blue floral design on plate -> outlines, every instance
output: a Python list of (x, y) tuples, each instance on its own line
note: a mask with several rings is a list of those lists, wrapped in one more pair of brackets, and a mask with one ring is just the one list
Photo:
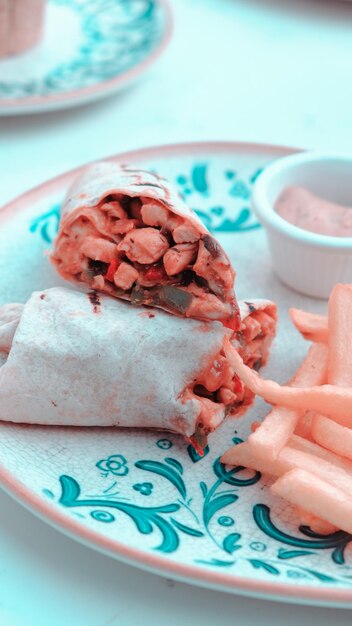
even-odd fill
[[(269, 506), (262, 504), (256, 504), (253, 509), (253, 516), (255, 521), (258, 526), (266, 535), (287, 545), (303, 548), (320, 550), (333, 549), (331, 555), (332, 561), (338, 564), (343, 564), (345, 561), (345, 549), (352, 540), (352, 536), (344, 531), (340, 531), (327, 535), (321, 535), (313, 531), (308, 526), (301, 526), (299, 530), (308, 538), (296, 537), (290, 535), (280, 530), (272, 521)], [(284, 558), (291, 558), (300, 555), (301, 551), (290, 551), (289, 555), (285, 554)], [(282, 550), (278, 557), (283, 558)]]
[[(63, 506), (73, 508), (94, 508), (89, 514), (96, 522), (111, 523), (117, 520), (116, 515), (111, 513), (111, 510), (123, 513), (131, 519), (140, 533), (149, 535), (156, 528), (161, 532), (162, 542), (155, 549), (167, 553), (176, 551), (180, 544), (180, 533), (196, 538), (209, 537), (212, 542), (226, 554), (231, 554), (242, 548), (238, 541), (242, 538), (240, 532), (225, 534), (219, 542), (212, 529), (213, 517), (223, 509), (235, 504), (239, 496), (233, 492), (233, 487), (247, 487), (255, 484), (261, 476), (257, 471), (249, 478), (241, 478), (241, 466), (227, 471), (217, 458), (213, 465), (215, 480), (211, 486), (201, 482), (202, 505), (200, 511), (195, 511), (191, 504), (193, 499), (188, 496), (183, 476), (184, 468), (178, 459), (167, 457), (163, 461), (148, 459), (136, 461), (134, 465), (136, 469), (153, 473), (157, 477), (167, 480), (175, 490), (174, 501), (150, 507), (143, 507), (127, 501), (117, 493), (109, 496), (106, 489), (94, 496), (81, 497), (81, 487), (75, 478), (67, 475), (60, 476), (61, 495), (58, 501)], [(127, 460), (121, 455), (111, 455), (106, 459), (98, 461), (95, 466), (107, 473), (122, 476), (127, 474)], [(131, 487), (144, 496), (151, 496), (155, 485), (150, 482), (136, 482)], [(235, 523), (232, 516), (222, 515), (216, 519), (220, 527), (227, 528)], [(183, 510), (191, 521), (186, 523), (174, 515)], [(55, 497), (51, 491), (44, 487), (43, 492), (50, 500)]]
[(90, 513), (91, 517), (97, 521), (107, 523), (111, 523), (115, 521), (116, 517), (109, 512), (105, 511), (97, 510), (95, 510)]
[(153, 486), (153, 484), (149, 482), (145, 482), (143, 483), (137, 483), (133, 485), (133, 489), (141, 494), (141, 495), (148, 496), (152, 494)]
[[(199, 216), (210, 231), (235, 232), (244, 232), (259, 228), (260, 224), (254, 218), (248, 205), (236, 206), (236, 212), (229, 211), (226, 205), (211, 204), (210, 199), (212, 195), (211, 178), (209, 163), (203, 163), (195, 162), (191, 167), (187, 175), (183, 173), (178, 175), (175, 180), (180, 192), (186, 203), (190, 205)], [(249, 201), (251, 193), (251, 188), (261, 170), (257, 169), (250, 175), (249, 179), (243, 180), (235, 170), (225, 170), (223, 174), (224, 185), (226, 185), (228, 200), (227, 205), (234, 201), (244, 203)], [(201, 200), (202, 208), (198, 207)], [(207, 203), (206, 209), (203, 207)]]
[(104, 475), (112, 474), (116, 476), (126, 476), (129, 470), (127, 466), (127, 462), (124, 456), (120, 454), (115, 455), (111, 455), (106, 459), (101, 460), (96, 463), (96, 467), (102, 471)]
[[(248, 552), (244, 552), (242, 532), (228, 532), (236, 523), (234, 513), (243, 488), (250, 488), (260, 481), (260, 475), (257, 471), (250, 474), (241, 466), (228, 469), (217, 458), (213, 464), (213, 483), (200, 481), (199, 487), (202, 498), (200, 507), (193, 504), (194, 496), (189, 494), (184, 479), (184, 466), (176, 457), (166, 457), (162, 460), (142, 459), (134, 462), (134, 471), (153, 473), (156, 479), (166, 480), (174, 490), (174, 498), (170, 501), (170, 490), (159, 493), (168, 493), (168, 501), (146, 507), (130, 502), (118, 493), (108, 494), (106, 489), (97, 495), (82, 497), (80, 485), (73, 477), (65, 475), (60, 477), (61, 493), (58, 502), (64, 507), (90, 509), (89, 516), (99, 523), (118, 523), (120, 518), (115, 512), (121, 512), (132, 520), (137, 530), (143, 534), (152, 534), (156, 528), (161, 534), (162, 540), (154, 549), (166, 553), (172, 553), (179, 549), (184, 534), (198, 541), (207, 537), (222, 554), (223, 558), (202, 559), (195, 557), (195, 563), (218, 568), (234, 568), (238, 560), (247, 562), (253, 569), (262, 571), (270, 577), (304, 578), (317, 580), (331, 585), (343, 580), (348, 584), (351, 578), (347, 573), (338, 577), (291, 562), (298, 557), (315, 554), (317, 550), (333, 549), (331, 556), (333, 563), (344, 565), (344, 549), (351, 540), (351, 536), (341, 531), (326, 536), (315, 533), (305, 526), (299, 529), (306, 538), (295, 537), (282, 531), (272, 522), (269, 507), (258, 503), (253, 507), (253, 518), (258, 527), (267, 536), (291, 547), (287, 549), (279, 546), (276, 559), (247, 557)], [(128, 461), (122, 454), (115, 454), (97, 462), (96, 467), (106, 473), (123, 476), (128, 473)], [(144, 480), (132, 483), (133, 489), (143, 496), (151, 496), (155, 490), (160, 491), (160, 485)], [(258, 553), (268, 551), (268, 545), (260, 540), (250, 541), (248, 547)], [(42, 492), (51, 500), (55, 499), (55, 494), (45, 487)], [(220, 537), (215, 530), (216, 525), (227, 532)], [(235, 437), (235, 444), (241, 443), (241, 438)]]
[(235, 523), (233, 518), (229, 516), (220, 516), (218, 519), (219, 526), (220, 525), (226, 527), (233, 526), (234, 524)]
[(51, 209), (40, 215), (31, 222), (30, 227), (30, 232), (34, 233), (39, 232), (41, 236), (45, 243), (51, 243), (54, 239), (57, 233), (59, 225), (60, 217), (60, 204), (55, 204)]
[(157, 446), (161, 449), (166, 450), (170, 449), (173, 445), (172, 441), (169, 441), (171, 440), (164, 438), (160, 438), (156, 443)]
[[(174, 500), (146, 507), (128, 501), (117, 493), (110, 497), (105, 490), (94, 496), (82, 497), (80, 485), (73, 477), (65, 475), (60, 477), (61, 493), (58, 501), (63, 507), (90, 509), (89, 515), (94, 521), (105, 524), (119, 523), (120, 517), (116, 511), (129, 517), (139, 532), (148, 535), (158, 530), (162, 539), (154, 549), (167, 554), (179, 550), (183, 534), (196, 540), (208, 538), (222, 554), (222, 558), (213, 557), (209, 559), (194, 558), (195, 563), (217, 568), (233, 568), (238, 561), (245, 562), (251, 567), (275, 578), (285, 574), (287, 578), (316, 580), (333, 586), (342, 580), (348, 585), (351, 581), (350, 574), (342, 574), (338, 577), (292, 562), (294, 558), (307, 554), (314, 555), (316, 550), (334, 548), (331, 560), (342, 565), (341, 554), (352, 537), (340, 531), (327, 536), (318, 535), (309, 529), (302, 526), (301, 532), (310, 538), (302, 539), (282, 532), (271, 521), (269, 508), (262, 504), (255, 504), (253, 511), (254, 519), (260, 529), (267, 535), (284, 544), (312, 548), (308, 550), (287, 550), (279, 547), (277, 559), (249, 558), (244, 550), (242, 532), (227, 532), (220, 538), (213, 525), (216, 519), (219, 528), (227, 529), (236, 523), (234, 517), (226, 512), (215, 518), (215, 514), (231, 506), (231, 512), (236, 510), (236, 503), (240, 500), (242, 489), (254, 486), (260, 479), (260, 474), (256, 472), (242, 474), (244, 468), (240, 466), (228, 470), (217, 458), (213, 464), (213, 474), (215, 479), (211, 484), (200, 481), (199, 486), (202, 497), (200, 509), (193, 504), (193, 496), (189, 497), (183, 477), (184, 465), (175, 457), (167, 457), (163, 460), (145, 459), (134, 462), (135, 471), (150, 472), (157, 478), (168, 481), (175, 491)], [(108, 471), (118, 472), (127, 467), (127, 460), (121, 455), (112, 455), (105, 459), (97, 462), (96, 467)], [(134, 490), (145, 496), (151, 496), (155, 487), (154, 483), (143, 481), (132, 484)], [(249, 548), (257, 552), (267, 552), (267, 545), (260, 541), (251, 541)], [(55, 496), (51, 490), (43, 489), (44, 494), (52, 500)], [(337, 549), (340, 556), (336, 558)]]
[(266, 550), (266, 545), (262, 542), (256, 541), (249, 543), (249, 547), (253, 550), (256, 551), (261, 552)]

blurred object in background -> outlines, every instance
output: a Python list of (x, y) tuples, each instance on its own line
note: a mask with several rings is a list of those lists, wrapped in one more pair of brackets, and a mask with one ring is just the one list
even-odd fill
[(20, 54), (33, 47), (40, 41), (43, 31), (44, 17), (46, 0), (0, 0), (0, 58)]

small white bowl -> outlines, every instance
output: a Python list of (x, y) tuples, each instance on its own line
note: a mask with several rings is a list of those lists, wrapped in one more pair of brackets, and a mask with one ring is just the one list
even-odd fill
[(304, 187), (319, 197), (344, 206), (352, 207), (352, 158), (323, 154), (315, 152), (302, 152), (278, 160), (267, 167), (255, 182), (252, 197), (252, 207), (258, 219), (265, 226), (272, 257), (274, 270), (280, 279), (290, 287), (304, 294), (327, 299), (332, 288), (337, 282), (352, 283), (352, 237), (340, 237), (323, 235), (304, 230), (288, 222), (275, 212), (274, 206), (277, 199), (283, 189), (292, 185)]

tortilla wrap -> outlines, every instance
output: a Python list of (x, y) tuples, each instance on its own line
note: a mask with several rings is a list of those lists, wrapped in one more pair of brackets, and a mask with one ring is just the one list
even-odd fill
[[(245, 389), (224, 356), (223, 347), (226, 338), (231, 336), (233, 331), (216, 322), (205, 323), (197, 320), (186, 320), (155, 309), (136, 307), (102, 294), (56, 287), (40, 292), (34, 292), (25, 304), (8, 304), (0, 309), (0, 419), (15, 422), (54, 425), (136, 427), (162, 429), (179, 433), (203, 449), (210, 432), (216, 429), (226, 416), (242, 410), (252, 401), (252, 394)], [(271, 303), (253, 301), (243, 306), (242, 334), (236, 340), (240, 352), (247, 347), (242, 335), (254, 330), (248, 320), (261, 314), (267, 328), (261, 333), (262, 351), (258, 349), (258, 337), (252, 340), (257, 343), (249, 358), (258, 357), (265, 361), (275, 328), (275, 306)]]

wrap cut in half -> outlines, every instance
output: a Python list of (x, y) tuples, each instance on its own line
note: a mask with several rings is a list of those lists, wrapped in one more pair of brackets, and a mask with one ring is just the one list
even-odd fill
[(175, 189), (163, 178), (153, 173), (113, 162), (103, 161), (89, 166), (70, 188), (63, 203), (59, 228), (51, 258), (58, 271), (64, 278), (90, 287), (136, 304), (158, 307), (176, 315), (208, 321), (218, 320), (234, 330), (238, 330), (240, 318), (234, 290), (235, 273), (228, 257), (218, 242), (211, 236), (194, 211), (187, 207)]
[[(253, 394), (245, 389), (229, 364), (223, 350), (226, 339), (233, 332), (218, 322), (205, 323), (197, 320), (186, 320), (161, 311), (135, 307), (96, 292), (85, 292), (57, 287), (40, 292), (34, 292), (26, 304), (9, 304), (0, 308), (0, 419), (14, 422), (52, 425), (136, 427), (168, 430), (184, 435), (200, 452), (206, 444), (208, 434), (217, 428), (226, 415), (237, 412), (251, 402)], [(272, 305), (261, 302), (258, 312), (269, 318)], [(262, 358), (266, 358), (269, 341), (267, 334), (262, 340)], [(258, 341), (254, 350), (256, 359), (260, 352)]]

